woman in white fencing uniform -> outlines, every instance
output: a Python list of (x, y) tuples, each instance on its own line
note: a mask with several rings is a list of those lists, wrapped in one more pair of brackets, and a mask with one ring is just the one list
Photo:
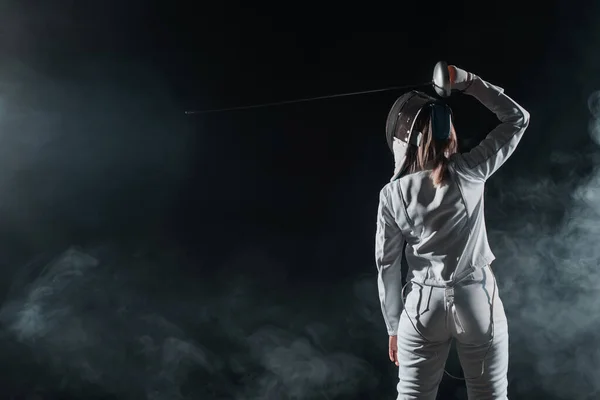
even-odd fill
[[(415, 399), (435, 400), (452, 339), (456, 340), (457, 349), (466, 382), (469, 399), (507, 399), (508, 341), (508, 327), (504, 310), (490, 265), (495, 258), (488, 244), (484, 215), (484, 186), (486, 181), (513, 153), (529, 123), (529, 113), (505, 94), (503, 89), (459, 68), (449, 66), (451, 88), (472, 96), (497, 115), (501, 122), (480, 144), (467, 153), (457, 154), (457, 140), (449, 107), (424, 93), (413, 91), (400, 97), (390, 111), (386, 128), (389, 145), (395, 156), (395, 168), (392, 180), (381, 190), (377, 219), (376, 260), (380, 301), (389, 336), (389, 358), (399, 367), (398, 400)], [(402, 288), (401, 263), (403, 248), (409, 267), (406, 286)]]

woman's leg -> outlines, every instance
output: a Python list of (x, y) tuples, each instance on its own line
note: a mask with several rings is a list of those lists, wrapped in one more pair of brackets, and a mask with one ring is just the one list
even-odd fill
[(499, 297), (495, 279), (488, 267), (474, 273), (472, 277), (457, 289), (455, 303), (461, 327), (456, 331), (457, 349), (466, 380), (468, 396), (469, 400), (507, 400), (508, 377), (509, 345), (508, 326), (502, 302)]
[(402, 314), (399, 325), (398, 340), (399, 382), (397, 386), (398, 395), (397, 400), (435, 400), (450, 347), (451, 336), (446, 327), (446, 322), (444, 306), (444, 294), (443, 289), (415, 285), (406, 300), (406, 311)]
[(508, 334), (506, 321), (503, 323), (496, 323), (494, 339), (491, 344), (473, 345), (457, 342), (457, 350), (465, 376), (468, 396), (469, 400), (507, 400), (507, 396), (508, 382), (507, 377), (509, 356), (508, 349)]

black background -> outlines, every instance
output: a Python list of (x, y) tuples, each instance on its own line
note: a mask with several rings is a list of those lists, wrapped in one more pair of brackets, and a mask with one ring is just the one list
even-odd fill
[[(587, 197), (585, 217), (569, 195), (580, 186), (595, 194), (596, 145), (587, 134), (590, 115), (586, 101), (599, 85), (597, 6), (576, 7), (563, 2), (442, 3), (428, 2), (362, 3), (330, 3), (134, 2), (6, 1), (0, 6), (0, 155), (1, 255), (4, 291), (2, 383), (6, 396), (38, 392), (45, 398), (236, 399), (393, 399), (396, 371), (387, 359), (387, 338), (377, 301), (373, 247), (378, 192), (391, 176), (393, 161), (383, 137), (388, 109), (400, 92), (387, 92), (223, 113), (186, 115), (185, 111), (239, 106), (428, 82), (435, 62), (445, 59), (498, 85), (532, 113), (531, 124), (516, 154), (487, 186), (487, 216), (499, 283), (511, 325), (511, 399), (596, 398), (597, 358), (579, 346), (595, 342), (595, 269), (600, 258), (587, 244), (598, 221), (594, 197)], [(449, 99), (463, 151), (481, 140), (497, 121), (473, 99), (458, 95)], [(72, 245), (100, 260), (93, 273), (42, 273), (43, 266)], [(464, 398), (463, 383), (445, 377), (440, 390), (441, 399)], [(565, 325), (581, 327), (566, 335), (559, 322), (543, 322), (572, 315)], [(146, 337), (156, 344), (151, 356), (139, 349)], [(575, 217), (592, 225), (572, 231)], [(40, 306), (35, 317), (24, 314), (34, 303)], [(447, 368), (460, 375), (454, 355)], [(539, 347), (531, 346), (538, 335), (548, 338)]]

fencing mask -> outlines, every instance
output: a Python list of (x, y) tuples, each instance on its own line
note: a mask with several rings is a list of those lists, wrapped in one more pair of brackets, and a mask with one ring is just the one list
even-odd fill
[(446, 140), (450, 137), (451, 127), (451, 119), (452, 115), (449, 106), (422, 92), (416, 91), (411, 91), (400, 96), (393, 105), (388, 115), (386, 126), (386, 135), (388, 146), (393, 153), (395, 161), (394, 178), (398, 177), (405, 169), (406, 156), (410, 146), (420, 146), (423, 137), (422, 133), (414, 129), (416, 122), (423, 111), (427, 109), (431, 119), (432, 129), (432, 133), (435, 140)]

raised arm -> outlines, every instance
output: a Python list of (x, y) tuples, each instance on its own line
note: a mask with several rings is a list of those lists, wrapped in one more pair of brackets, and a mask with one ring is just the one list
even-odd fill
[(529, 123), (529, 113), (522, 107), (504, 93), (504, 89), (486, 82), (479, 77), (454, 66), (449, 66), (452, 83), (452, 88), (459, 90), (474, 97), (498, 117), (500, 124), (488, 134), (486, 138), (477, 146), (467, 153), (457, 154), (453, 158), (463, 172), (477, 179), (486, 180), (503, 165), (515, 150)]
[(375, 256), (378, 273), (377, 281), (380, 301), (383, 315), (387, 330), (389, 336), (396, 336), (399, 322), (402, 310), (402, 285), (401, 266), (402, 254), (404, 246), (404, 239), (400, 229), (396, 223), (388, 205), (385, 189), (381, 191), (377, 216), (377, 224), (375, 246)]

